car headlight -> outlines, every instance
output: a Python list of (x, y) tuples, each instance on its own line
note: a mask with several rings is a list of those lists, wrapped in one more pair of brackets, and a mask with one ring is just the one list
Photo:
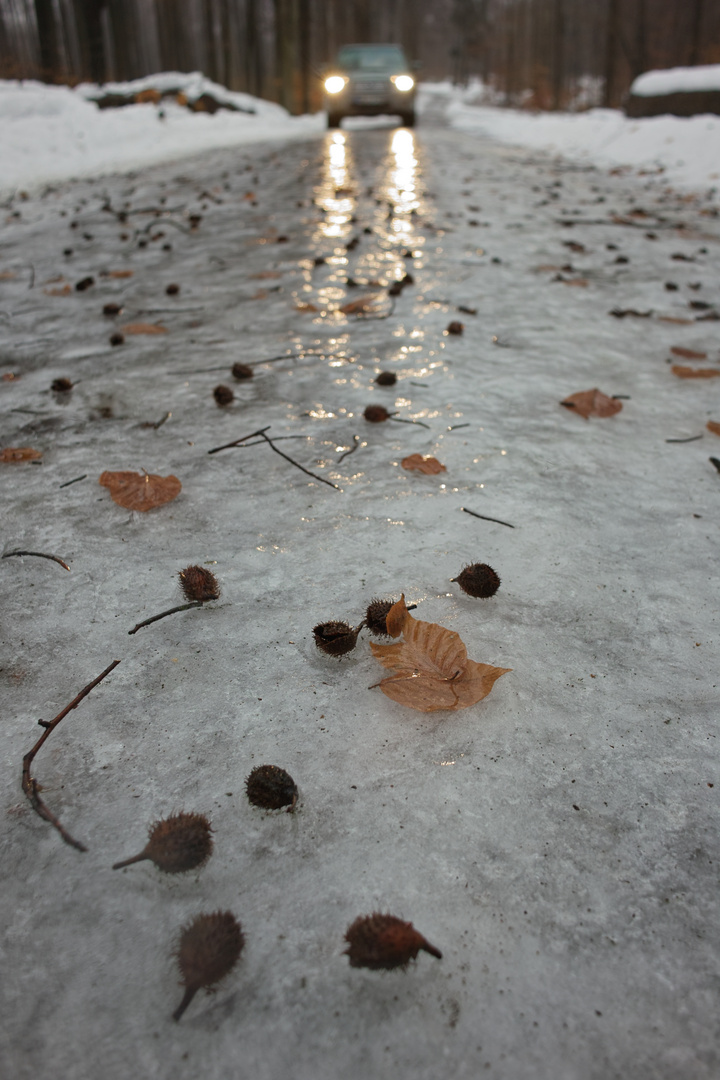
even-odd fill
[(344, 89), (346, 82), (345, 78), (341, 76), (330, 76), (325, 81), (324, 86), (326, 91), (330, 94), (336, 94), (340, 92)]
[(401, 75), (394, 78), (394, 84), (397, 89), (402, 92), (408, 92), (413, 88), (414, 84), (413, 78), (407, 75)]

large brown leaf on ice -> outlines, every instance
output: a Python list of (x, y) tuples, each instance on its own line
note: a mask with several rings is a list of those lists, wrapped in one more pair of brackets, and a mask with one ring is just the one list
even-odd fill
[(447, 471), (446, 467), (442, 464), (433, 456), (424, 457), (417, 452), (405, 458), (401, 461), (402, 468), (409, 471), (415, 470), (425, 474), (432, 475)]
[(469, 660), (464, 643), (458, 634), (439, 625), (416, 620), (408, 613), (403, 596), (391, 609), (386, 618), (388, 632), (393, 636), (403, 635), (403, 640), (390, 645), (371, 644), (372, 652), (383, 666), (395, 672), (378, 684), (384, 694), (399, 703), (423, 712), (442, 710), (454, 711), (471, 706), (489, 694), (495, 681), (509, 670)]
[(680, 378), (689, 379), (698, 379), (712, 378), (720, 376), (720, 369), (714, 369), (710, 368), (702, 369), (697, 369), (681, 365), (672, 365), (671, 370), (674, 375)]
[(711, 420), (707, 422), (706, 426), (708, 430), (718, 436), (720, 436), (720, 423)]
[(610, 417), (622, 410), (622, 402), (605, 395), (599, 389), (595, 388), (590, 390), (573, 394), (561, 402), (562, 405), (587, 419), (591, 416), (603, 417)]
[(181, 490), (182, 486), (178, 478), (172, 475), (165, 477), (146, 473), (140, 474), (129, 471), (112, 472), (106, 471), (100, 475), (99, 483), (109, 489), (112, 499), (119, 505), (127, 509), (145, 512), (175, 499)]

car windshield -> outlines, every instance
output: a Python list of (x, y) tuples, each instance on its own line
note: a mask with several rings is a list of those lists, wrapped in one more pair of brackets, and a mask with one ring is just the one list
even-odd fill
[(362, 46), (355, 45), (342, 48), (338, 54), (338, 67), (342, 70), (349, 72), (386, 72), (390, 74), (407, 71), (408, 65), (402, 50), (396, 46), (379, 45), (375, 46)]

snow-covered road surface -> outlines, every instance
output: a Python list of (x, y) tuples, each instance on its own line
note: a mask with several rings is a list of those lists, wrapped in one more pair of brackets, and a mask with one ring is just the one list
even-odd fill
[[(720, 228), (711, 204), (439, 129), (376, 129), (211, 154), (138, 174), (59, 186), (6, 207), (0, 277), (2, 447), (37, 448), (43, 464), (0, 465), (4, 549), (56, 553), (72, 571), (40, 558), (0, 561), (3, 578), (4, 1060), (12, 1076), (198, 1079), (504, 1078), (508, 1080), (708, 1080), (717, 1074), (718, 949), (717, 544), (720, 440), (704, 426), (720, 419), (719, 380), (680, 380), (671, 373), (671, 347), (707, 353), (694, 367), (718, 367), (718, 323), (705, 318), (720, 302)], [(421, 715), (368, 688), (383, 675), (363, 631), (356, 651), (340, 661), (317, 652), (311, 627), (330, 618), (359, 622), (370, 599), (405, 593), (420, 617), (458, 631), (473, 659), (511, 668), (484, 702), (461, 712)], [(201, 911), (232, 910), (247, 936), (242, 959), (211, 999), (198, 995), (178, 1026), (169, 1019), (181, 996), (172, 952), (180, 928)], [(175, 880), (146, 863), (113, 873), (111, 864), (142, 847), (149, 823), (178, 809), (211, 815), (216, 849), (206, 868)], [(347, 925), (375, 909), (408, 918), (444, 955), (422, 955), (406, 974), (352, 970), (342, 953)], [(20, 791), (21, 759), (49, 720), (115, 658), (123, 662), (55, 731), (33, 766), (48, 805), (89, 850), (79, 854), (34, 814)], [(184, 486), (177, 500), (146, 514), (123, 511), (97, 482), (104, 469), (177, 475)], [(246, 802), (243, 778), (261, 762), (289, 769), (302, 793), (297, 813), (266, 815)], [(222, 584), (221, 600), (127, 635), (135, 623), (178, 602), (176, 573), (192, 562), (210, 566)], [(596, 387), (624, 402), (617, 417), (585, 421), (558, 404), (571, 393)], [(208, 455), (207, 450), (266, 426), (291, 456), (342, 490), (312, 480), (263, 445)], [(473, 600), (450, 583), (466, 562), (491, 564), (503, 581), (492, 600)], [(398, 463), (413, 452), (435, 455), (448, 469), (437, 477), (405, 472)], [(362, 410), (372, 402), (430, 427), (366, 423)], [(377, 293), (379, 318), (341, 315), (341, 304)], [(112, 347), (109, 336), (139, 322), (164, 328)], [(234, 386), (235, 403), (221, 410), (212, 397), (218, 382)], [(415, 279), (390, 306), (386, 287), (407, 272)], [(253, 380), (232, 382), (230, 366), (256, 363)], [(398, 374), (394, 388), (374, 383), (380, 369)], [(71, 379), (72, 392), (52, 392), (54, 379)], [(465, 323), (462, 336), (444, 333), (451, 319)], [(464, 506), (515, 528), (466, 515)]]

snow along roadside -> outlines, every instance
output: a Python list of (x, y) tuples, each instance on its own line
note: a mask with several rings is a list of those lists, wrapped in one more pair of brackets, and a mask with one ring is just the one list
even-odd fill
[(179, 87), (192, 99), (205, 91), (256, 111), (252, 114), (221, 110), (214, 115), (194, 113), (167, 98), (160, 107), (151, 103), (101, 110), (87, 98), (101, 89), (85, 84), (74, 89), (35, 82), (0, 81), (0, 194), (6, 196), (17, 188), (28, 189), (47, 183), (75, 178), (100, 176), (170, 161), (214, 149), (276, 138), (301, 138), (317, 134), (324, 129), (324, 115), (293, 117), (281, 106), (244, 94), (234, 94), (197, 74), (163, 73), (132, 82), (107, 84), (102, 91), (137, 92), (153, 86), (162, 91), (165, 86)]
[(595, 109), (579, 113), (533, 113), (521, 110), (480, 106), (464, 103), (462, 91), (456, 90), (451, 94), (446, 115), (451, 127), (469, 134), (491, 138), (500, 142), (539, 149), (590, 164), (608, 167), (628, 166), (642, 172), (657, 172), (663, 185), (692, 190), (703, 190), (717, 186), (720, 179), (720, 116), (704, 115), (687, 118), (668, 116), (628, 119), (619, 110)]

